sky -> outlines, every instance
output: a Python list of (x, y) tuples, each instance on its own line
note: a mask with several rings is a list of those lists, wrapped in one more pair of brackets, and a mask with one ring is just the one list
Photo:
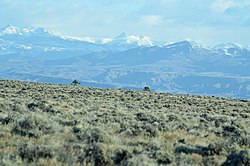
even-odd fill
[(168, 42), (187, 40), (192, 40), (209, 45), (215, 45), (221, 43), (230, 43), (232, 42), (250, 46), (250, 0), (0, 0), (0, 26), (4, 28), (7, 24), (19, 27), (43, 27), (61, 34), (65, 36), (84, 37), (114, 37), (124, 32), (128, 34), (143, 35), (151, 37), (154, 40)]

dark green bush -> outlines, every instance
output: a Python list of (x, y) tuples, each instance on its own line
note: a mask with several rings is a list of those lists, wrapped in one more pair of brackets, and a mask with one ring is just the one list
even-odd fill
[(237, 127), (233, 126), (223, 126), (223, 135), (224, 137), (233, 136), (240, 136), (241, 134), (241, 132)]
[(218, 158), (215, 156), (204, 156), (203, 159), (203, 161), (202, 161), (204, 165), (205, 166), (217, 166), (221, 165), (219, 162)]
[(196, 146), (194, 149), (193, 147), (181, 146), (176, 147), (175, 152), (177, 153), (181, 153), (190, 154), (195, 153), (203, 156), (207, 156), (220, 155), (221, 153), (224, 149), (224, 145), (221, 143), (213, 143), (211, 144), (210, 144), (206, 147), (200, 146)]
[(76, 86), (80, 84), (80, 81), (79, 83), (76, 79), (70, 84)]
[(29, 146), (26, 144), (21, 144), (23, 145), (19, 146), (18, 151), (19, 156), (24, 160), (28, 160), (26, 161), (31, 162), (37, 161), (41, 158), (52, 158), (53, 156), (53, 152), (50, 148), (42, 146)]
[(250, 164), (250, 150), (243, 150), (239, 152), (234, 152), (230, 154), (227, 158), (227, 160), (221, 165), (224, 166), (249, 166)]
[(8, 114), (6, 117), (2, 118), (0, 118), (0, 123), (1, 121), (2, 125), (8, 125), (9, 123), (14, 121), (14, 115), (12, 114)]
[(99, 128), (83, 129), (76, 127), (74, 127), (73, 130), (73, 132), (76, 136), (78, 140), (83, 141), (86, 143), (90, 144), (91, 143), (104, 142), (108, 142), (109, 136), (109, 135), (100, 129)]
[(46, 134), (54, 132), (53, 128), (53, 124), (49, 121), (46, 120), (46, 118), (34, 114), (23, 118), (16, 122), (16, 123), (13, 127), (11, 131), (12, 133), (17, 134), (23, 136), (34, 137), (38, 137), (44, 134)]
[(131, 153), (124, 149), (117, 149), (115, 152), (115, 154), (113, 158), (115, 164), (118, 165), (124, 165), (127, 161), (127, 159), (131, 157)]
[(77, 120), (68, 120), (62, 119), (58, 122), (64, 126), (75, 126), (77, 124)]
[(172, 162), (172, 156), (170, 156), (170, 154), (162, 150), (158, 151), (157, 151), (154, 158), (155, 158), (158, 164), (162, 165), (163, 164), (164, 165), (173, 163)]
[(142, 134), (143, 130), (139, 124), (135, 123), (136, 124), (133, 124), (130, 126), (125, 130), (125, 134), (129, 136), (138, 136), (141, 132)]
[(151, 91), (149, 86), (145, 86), (143, 90), (144, 91)]
[(108, 162), (104, 153), (102, 145), (99, 143), (92, 143), (90, 144), (89, 144), (84, 148), (84, 152), (83, 152), (82, 156), (79, 157), (78, 161), (87, 165), (90, 164), (97, 166), (106, 165), (108, 165)]
[(223, 150), (225, 150), (224, 148), (224, 144), (221, 142), (217, 143), (213, 143), (209, 144), (207, 148), (204, 148), (203, 155), (209, 156), (214, 155), (220, 155)]
[(39, 107), (40, 106), (36, 103), (32, 102), (28, 104), (27, 105), (28, 109), (34, 111), (35, 109)]
[(136, 114), (136, 119), (143, 122), (153, 123), (154, 122), (158, 122), (159, 121), (159, 117), (158, 119), (157, 117), (147, 113), (148, 112), (140, 112)]
[(157, 137), (159, 133), (158, 128), (155, 127), (150, 124), (146, 124), (142, 126), (143, 131), (144, 129), (144, 134), (149, 137)]

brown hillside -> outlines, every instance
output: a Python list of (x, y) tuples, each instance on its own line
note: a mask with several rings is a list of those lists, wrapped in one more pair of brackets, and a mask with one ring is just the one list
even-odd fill
[(0, 80), (0, 165), (168, 165), (250, 165), (250, 101), (237, 100), (214, 97), (187, 95), (177, 95), (166, 93), (157, 93), (145, 91), (101, 89), (63, 85), (57, 85), (14, 81)]

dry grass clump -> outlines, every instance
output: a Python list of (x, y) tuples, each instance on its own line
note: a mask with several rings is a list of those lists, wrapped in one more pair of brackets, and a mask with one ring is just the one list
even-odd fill
[(215, 97), (188, 95), (176, 95), (168, 93), (158, 93), (143, 91), (102, 89), (94, 88), (24, 82), (16, 81), (0, 80), (0, 165), (186, 165), (250, 165), (250, 100), (238, 100)]

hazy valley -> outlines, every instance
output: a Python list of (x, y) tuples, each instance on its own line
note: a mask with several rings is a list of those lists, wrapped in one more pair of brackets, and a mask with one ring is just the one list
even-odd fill
[(0, 30), (0, 77), (4, 79), (9, 79), (35, 81), (51, 83), (61, 83), (70, 84), (73, 79), (77, 79), (84, 85), (97, 87), (143, 89), (144, 86), (150, 86), (152, 90), (159, 92), (168, 92), (180, 94), (197, 94), (221, 96), (234, 98), (249, 99), (250, 89), (250, 52), (249, 48), (231, 43), (208, 47), (191, 41), (183, 41), (171, 43), (156, 42), (151, 40), (149, 37), (132, 35), (122, 34), (112, 39), (87, 41), (59, 36), (43, 28), (23, 29), (11, 26), (8, 26)]

